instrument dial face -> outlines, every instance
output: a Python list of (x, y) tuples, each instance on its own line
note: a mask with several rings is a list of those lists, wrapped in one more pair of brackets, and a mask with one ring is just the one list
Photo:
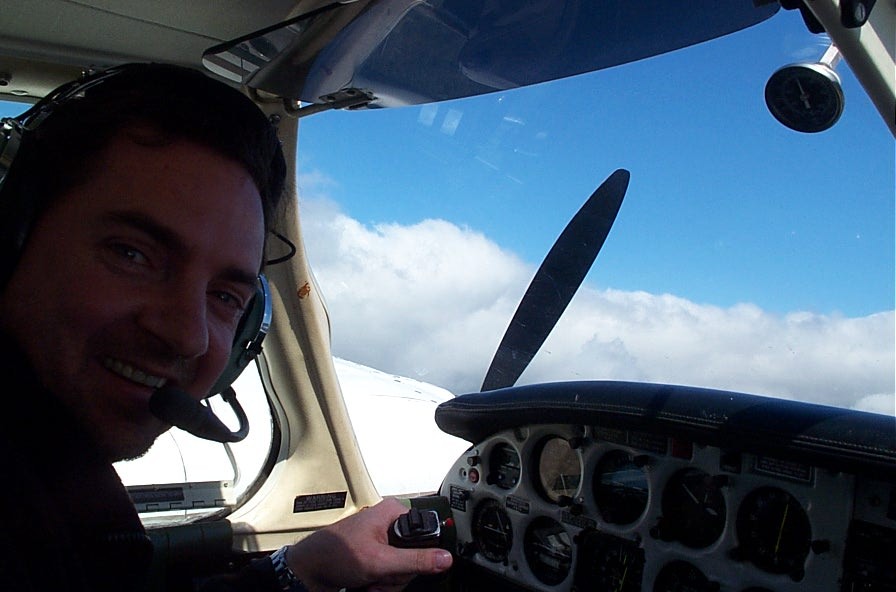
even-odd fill
[(594, 479), (595, 501), (603, 519), (610, 523), (623, 525), (635, 522), (643, 513), (648, 504), (649, 486), (645, 470), (634, 463), (630, 454), (621, 450), (615, 450), (605, 455), (598, 464)]
[(550, 585), (556, 585), (565, 580), (569, 573), (572, 561), (572, 543), (569, 535), (560, 523), (548, 517), (539, 517), (534, 520), (527, 529), (524, 538), (524, 551), (530, 570), (541, 582)]
[(799, 502), (790, 494), (782, 489), (774, 487), (762, 487), (750, 493), (744, 500), (739, 510), (737, 520), (737, 536), (744, 556), (762, 570), (777, 574), (796, 574), (801, 573), (810, 550), (811, 540), (811, 527), (808, 517)]
[(826, 130), (833, 126), (840, 117), (844, 107), (844, 97), (838, 76), (828, 65), (819, 64), (797, 64), (781, 68), (772, 75), (766, 85), (765, 98), (768, 108), (775, 118), (784, 125), (794, 130), (806, 133), (813, 133)]
[(636, 542), (593, 530), (581, 533), (577, 539), (577, 564), (575, 580), (575, 589), (580, 590), (595, 590), (611, 592), (641, 592), (645, 558), (645, 552)]
[(675, 473), (665, 487), (662, 500), (664, 538), (676, 540), (691, 548), (704, 548), (714, 543), (723, 532), (726, 521), (726, 502), (720, 487), (712, 476), (698, 469), (688, 468)]
[(706, 576), (695, 566), (685, 561), (673, 561), (662, 568), (654, 583), (653, 592), (717, 592), (719, 588), (717, 583), (710, 582)]
[(490, 561), (497, 563), (506, 561), (512, 547), (513, 537), (512, 525), (509, 517), (498, 501), (493, 499), (487, 499), (480, 503), (475, 510), (472, 525), (472, 534), (480, 554)]
[(538, 455), (537, 468), (540, 489), (548, 500), (557, 503), (563, 498), (574, 498), (578, 493), (582, 478), (582, 464), (579, 452), (572, 448), (567, 440), (561, 437), (551, 437), (542, 444)]
[(502, 443), (495, 446), (489, 456), (489, 473), (487, 478), (487, 482), (503, 489), (512, 489), (518, 484), (521, 472), (521, 465), (520, 458), (516, 450), (510, 444)]

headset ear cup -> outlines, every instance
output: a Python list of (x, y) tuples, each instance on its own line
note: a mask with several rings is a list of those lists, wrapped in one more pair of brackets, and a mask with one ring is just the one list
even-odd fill
[(21, 135), (17, 127), (10, 118), (5, 118), (0, 121), (0, 192), (2, 188), (15, 157), (21, 139)]
[(246, 367), (262, 350), (261, 344), (269, 329), (272, 315), (271, 297), (268, 282), (264, 275), (260, 273), (255, 295), (239, 323), (228, 362), (224, 370), (209, 392), (207, 396), (212, 396), (223, 392), (235, 381)]
[(0, 119), (0, 288), (5, 286), (18, 261), (30, 221), (30, 207), (16, 193), (22, 193), (11, 188), (15, 183), (10, 181), (12, 167), (24, 138), (24, 130), (20, 122), (11, 118)]

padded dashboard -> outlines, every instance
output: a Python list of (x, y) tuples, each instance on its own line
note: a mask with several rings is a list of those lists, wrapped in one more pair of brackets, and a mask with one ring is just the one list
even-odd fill
[(896, 420), (892, 417), (728, 392), (661, 385), (615, 382), (577, 382), (527, 386), (461, 396), (440, 405), (435, 421), (445, 431), (475, 443), (451, 468), (439, 493), (449, 500), (455, 524), (462, 590), (703, 591), (757, 592), (895, 590), (896, 582)]

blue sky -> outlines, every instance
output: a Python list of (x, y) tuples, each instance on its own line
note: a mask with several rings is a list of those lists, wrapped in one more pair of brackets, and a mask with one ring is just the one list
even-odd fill
[[(825, 39), (807, 33), (797, 12), (783, 11), (762, 26), (689, 49), (617, 68), (542, 85), (525, 93), (496, 93), (440, 106), (320, 114), (301, 122), (299, 170), (320, 173), (332, 180), (327, 193), (351, 216), (366, 224), (394, 222), (409, 224), (428, 217), (442, 218), (478, 231), (537, 265), (567, 221), (596, 186), (615, 168), (629, 168), (633, 178), (618, 221), (588, 281), (597, 286), (671, 294), (724, 307), (747, 301), (780, 313), (802, 310), (855, 316), (894, 308), (894, 140), (844, 62), (839, 65), (848, 106), (835, 128), (817, 135), (798, 134), (781, 126), (766, 112), (762, 92), (769, 74), (787, 63), (819, 59), (826, 47)], [(453, 136), (442, 132), (443, 124), (460, 119)]]

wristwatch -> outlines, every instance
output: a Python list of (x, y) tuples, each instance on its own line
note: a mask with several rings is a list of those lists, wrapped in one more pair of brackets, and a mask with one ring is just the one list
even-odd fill
[(284, 546), (273, 553), (270, 557), (280, 590), (284, 592), (308, 592), (307, 588), (289, 567), (286, 560), (286, 552), (289, 546)]

